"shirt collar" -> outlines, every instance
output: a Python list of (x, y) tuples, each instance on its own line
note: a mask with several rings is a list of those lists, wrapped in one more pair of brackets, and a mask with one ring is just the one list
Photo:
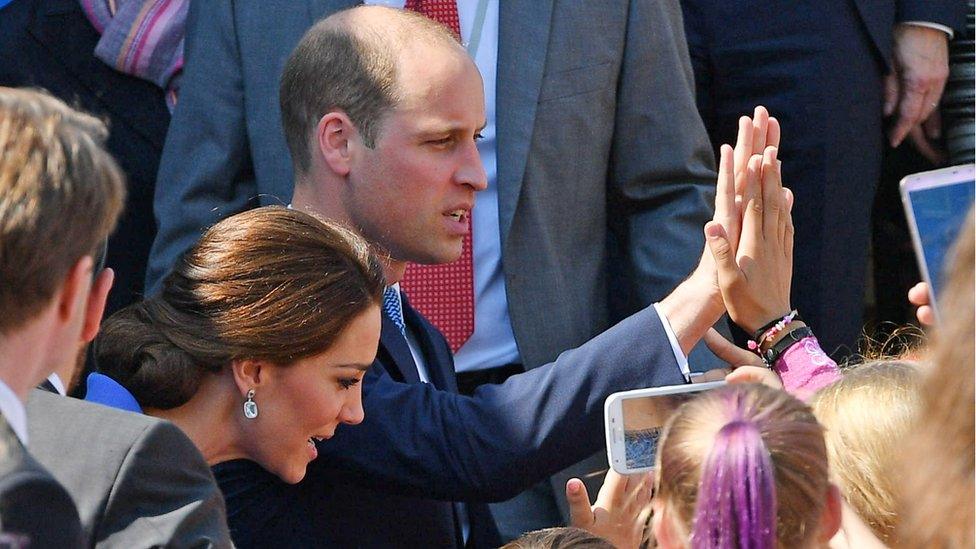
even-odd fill
[(24, 405), (13, 391), (7, 384), (0, 380), (0, 412), (6, 420), (22, 444), (26, 447), (28, 443), (26, 411)]
[(57, 391), (60, 396), (66, 396), (66, 389), (61, 379), (57, 373), (52, 373), (47, 379), (51, 384)]

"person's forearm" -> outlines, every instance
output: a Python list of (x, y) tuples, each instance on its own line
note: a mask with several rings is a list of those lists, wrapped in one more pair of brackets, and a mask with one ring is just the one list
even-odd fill
[(726, 310), (717, 288), (704, 276), (696, 272), (682, 283), (658, 304), (658, 308), (666, 317), (677, 339), (682, 351), (686, 356), (704, 335), (719, 319)]

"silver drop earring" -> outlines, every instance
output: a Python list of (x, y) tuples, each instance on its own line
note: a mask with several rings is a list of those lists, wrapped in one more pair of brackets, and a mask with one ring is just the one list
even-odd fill
[(243, 404), (243, 413), (246, 419), (255, 419), (258, 415), (258, 407), (256, 403), (253, 399), (256, 391), (252, 388), (247, 393), (245, 402)]

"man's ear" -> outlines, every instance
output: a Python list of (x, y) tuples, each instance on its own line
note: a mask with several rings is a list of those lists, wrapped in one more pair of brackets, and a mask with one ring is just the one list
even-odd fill
[(63, 281), (61, 288), (56, 294), (56, 305), (57, 317), (60, 322), (69, 322), (76, 313), (82, 310), (84, 303), (79, 301), (86, 297), (91, 288), (91, 271), (93, 267), (93, 258), (87, 255), (80, 258), (69, 270)]
[(114, 281), (114, 271), (110, 268), (105, 268), (98, 275), (92, 285), (87, 304), (84, 322), (81, 335), (82, 343), (88, 343), (92, 341), (97, 334), (105, 309), (107, 298)]
[(315, 129), (315, 149), (327, 166), (337, 175), (346, 176), (350, 172), (353, 149), (360, 139), (359, 132), (345, 113), (338, 111), (331, 111), (321, 118)]
[(825, 544), (831, 540), (841, 527), (842, 519), (842, 515), (843, 499), (837, 486), (831, 483), (828, 488), (826, 496), (826, 502), (819, 523), (819, 529), (817, 537), (820, 542)]

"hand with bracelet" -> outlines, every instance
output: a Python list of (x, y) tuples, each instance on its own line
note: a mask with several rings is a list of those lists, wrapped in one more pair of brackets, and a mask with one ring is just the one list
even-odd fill
[[(777, 147), (763, 142), (762, 154), (736, 154), (734, 169), (719, 170), (724, 175), (717, 181), (716, 210), (723, 204), (736, 204), (734, 209), (741, 217), (729, 224), (739, 229), (728, 230), (726, 224), (716, 219), (705, 226), (706, 241), (716, 264), (718, 284), (727, 310), (732, 320), (753, 336), (755, 351), (783, 377), (787, 389), (797, 393), (808, 393), (835, 380), (838, 374), (836, 364), (824, 355), (812, 334), (791, 309), (790, 294), (793, 257), (792, 192), (782, 186)], [(727, 165), (732, 149), (726, 146), (722, 148), (722, 163)], [(798, 364), (785, 364), (784, 359), (788, 353), (796, 355)], [(743, 141), (749, 125), (740, 123), (739, 142)], [(802, 345), (803, 354), (792, 352)], [(752, 142), (754, 153), (757, 139)]]

